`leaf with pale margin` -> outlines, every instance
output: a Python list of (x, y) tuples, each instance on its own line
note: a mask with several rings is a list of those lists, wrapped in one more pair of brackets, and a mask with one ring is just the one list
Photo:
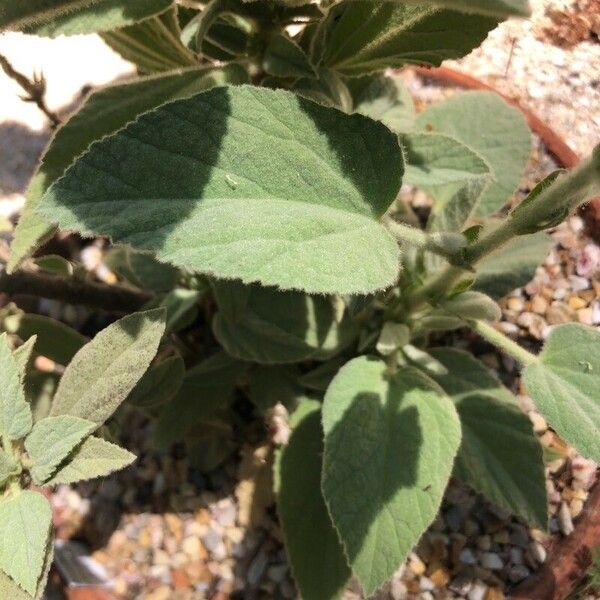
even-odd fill
[(322, 488), (332, 519), (344, 546), (353, 572), (359, 580), (366, 594), (370, 595), (392, 576), (437, 514), (460, 442), (460, 423), (453, 404), (436, 384), (415, 369), (405, 367), (392, 376), (383, 361), (361, 356), (351, 361), (339, 371), (326, 393), (323, 408), (323, 425), (325, 436)]
[(9, 5), (26, 5), (16, 9), (9, 6), (5, 14), (0, 13), (0, 29), (7, 19), (10, 29), (19, 29), (26, 33), (54, 37), (61, 35), (89, 34), (127, 26), (165, 10), (172, 4), (172, 0), (35, 0), (23, 2), (7, 0)]
[(347, 81), (354, 100), (354, 111), (382, 122), (393, 131), (399, 133), (410, 131), (413, 127), (416, 116), (415, 106), (410, 92), (400, 77), (378, 76), (374, 77), (353, 78)]
[(7, 332), (18, 335), (23, 340), (37, 336), (34, 350), (36, 355), (42, 355), (62, 365), (67, 365), (78, 351), (87, 343), (88, 339), (76, 330), (61, 322), (44, 315), (28, 313), (18, 313), (4, 318), (3, 325)]
[[(517, 16), (530, 16), (531, 10), (528, 0), (431, 0), (432, 3), (441, 6), (454, 9), (466, 13), (475, 13), (500, 17)], [(406, 3), (422, 3), (424, 0), (399, 0)]]
[(29, 491), (20, 491), (7, 498), (0, 500), (0, 569), (9, 576), (26, 592), (32, 596), (36, 595), (39, 580), (43, 571), (48, 541), (51, 529), (52, 511), (49, 503), (44, 496), (37, 492)]
[(537, 268), (544, 260), (555, 243), (544, 231), (529, 235), (516, 237), (496, 251), (487, 256), (477, 265), (475, 282), (473, 288), (483, 292), (495, 299), (501, 298), (513, 290), (524, 285), (533, 279)]
[(228, 406), (239, 378), (246, 372), (248, 365), (222, 352), (218, 352), (200, 363), (187, 372), (178, 393), (163, 409), (156, 424), (155, 437), (157, 444), (164, 447), (181, 440), (195, 423), (210, 418), (217, 410)]
[(105, 476), (122, 469), (133, 463), (136, 459), (135, 455), (118, 446), (96, 437), (89, 437), (69, 456), (67, 460), (44, 485), (51, 486), (62, 484), (69, 484)]
[(558, 435), (585, 457), (600, 463), (600, 437), (598, 433), (600, 425), (600, 332), (580, 324), (566, 324), (558, 326), (552, 330), (541, 353), (534, 362), (526, 366), (523, 375), (526, 390), (533, 399), (538, 409)]
[(32, 426), (32, 416), (30, 408), (26, 401), (21, 381), (21, 372), (18, 364), (8, 344), (7, 334), (3, 333), (0, 337), (0, 433), (12, 440), (20, 439), (28, 433)]
[(466, 15), (455, 11), (425, 6), (407, 6), (394, 2), (373, 2), (366, 0), (345, 0), (331, 7), (326, 18), (322, 21), (313, 43), (313, 60), (320, 65), (333, 69), (346, 76), (357, 76), (411, 64), (426, 64), (438, 66), (445, 59), (462, 57), (479, 45), (497, 24), (496, 19), (477, 15)]
[[(284, 91), (241, 86), (220, 88), (168, 104), (142, 116), (119, 132), (92, 145), (45, 194), (39, 206), (42, 213), (64, 227), (87, 235), (104, 233), (119, 242), (156, 252), (159, 259), (223, 277), (319, 293), (358, 293), (385, 287), (394, 282), (399, 270), (399, 247), (379, 221), (398, 193), (403, 168), (402, 155), (395, 135), (381, 124), (360, 115), (349, 115), (311, 102)], [(344, 256), (345, 269), (339, 269), (339, 256)]]
[(108, 326), (78, 352), (67, 367), (56, 392), (51, 412), (52, 416), (68, 414), (90, 420), (99, 426), (109, 418), (126, 398), (147, 369), (155, 355), (165, 328), (165, 312), (161, 308), (129, 315)]
[(522, 413), (515, 398), (486, 367), (469, 353), (451, 348), (431, 349), (431, 354), (447, 368), (447, 374), (433, 377), (455, 403), (461, 421), (463, 437), (454, 470), (456, 476), (501, 508), (524, 519), (533, 526), (545, 530), (547, 526), (548, 515), (542, 447), (534, 433), (530, 419)]
[(25, 378), (29, 364), (31, 360), (35, 344), (37, 339), (37, 335), (33, 335), (33, 336), (26, 338), (26, 341), (20, 346), (13, 351), (13, 356), (17, 365), (21, 383), (24, 383)]
[(180, 388), (185, 374), (185, 367), (183, 359), (178, 355), (166, 359), (160, 363), (148, 369), (127, 397), (127, 402), (139, 408), (149, 408), (163, 404), (170, 400), (176, 395)]
[(242, 360), (264, 364), (276, 364), (296, 362), (308, 359), (326, 359), (341, 351), (351, 343), (356, 333), (354, 324), (346, 311), (338, 323), (335, 308), (330, 298), (323, 296), (313, 296), (293, 291), (283, 291), (256, 285), (249, 287), (238, 284), (241, 298), (246, 298), (245, 310), (233, 319), (226, 316), (232, 312), (226, 308), (223, 314), (217, 313), (213, 322), (213, 330), (216, 338), (229, 354)]
[(341, 593), (351, 574), (340, 541), (331, 521), (320, 487), (323, 449), (322, 432), (320, 421), (320, 403), (313, 400), (304, 400), (293, 415), (290, 424), (293, 429), (288, 445), (277, 453), (274, 468), (274, 484), (277, 497), (278, 512), (282, 525), (293, 574), (303, 597), (312, 600), (334, 600), (341, 597)]
[(496, 212), (505, 205), (516, 190), (524, 173), (530, 155), (532, 144), (531, 135), (523, 114), (494, 93), (486, 92), (467, 92), (452, 97), (425, 110), (417, 119), (417, 128), (425, 131), (442, 133), (451, 136), (469, 147), (484, 159), (490, 167), (493, 179), (479, 201), (475, 214), (480, 217)]
[(7, 268), (9, 272), (13, 271), (45, 240), (52, 236), (55, 228), (35, 211), (40, 199), (52, 182), (62, 175), (67, 167), (93, 142), (120, 129), (139, 115), (168, 101), (187, 97), (214, 86), (247, 81), (247, 73), (238, 65), (230, 65), (219, 68), (197, 68), (173, 71), (159, 75), (137, 79), (131, 82), (110, 85), (93, 92), (86, 100), (82, 108), (58, 129), (44, 154), (41, 165), (28, 186), (25, 205), (15, 231)]
[(97, 426), (94, 422), (70, 415), (62, 415), (55, 417), (47, 417), (37, 422), (25, 440), (25, 447), (32, 462), (30, 472), (34, 483), (40, 485), (50, 478), (60, 464), (82, 440), (90, 434)]
[(281, 33), (277, 33), (270, 38), (266, 47), (262, 58), (264, 71), (272, 75), (280, 77), (314, 77), (315, 71), (307, 56), (299, 45), (285, 34)]

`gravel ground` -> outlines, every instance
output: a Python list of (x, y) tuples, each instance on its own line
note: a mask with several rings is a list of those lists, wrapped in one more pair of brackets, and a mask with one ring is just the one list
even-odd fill
[[(215, 472), (205, 476), (191, 468), (182, 452), (156, 454), (148, 446), (150, 424), (143, 421), (130, 428), (126, 444), (141, 457), (136, 467), (101, 482), (58, 489), (52, 498), (61, 522), (59, 535), (84, 538), (93, 548), (93, 558), (110, 579), (119, 598), (146, 600), (190, 600), (238, 598), (296, 598), (282, 546), (281, 533), (273, 516), (269, 477), (271, 456), (267, 446), (248, 447)], [(388, 588), (381, 593), (380, 600), (460, 598), (471, 600), (498, 600), (545, 561), (548, 536), (513, 519), (457, 483), (450, 484), (441, 513)], [(521, 100), (551, 124), (581, 154), (586, 154), (600, 138), (600, 44), (590, 39), (569, 50), (556, 47), (539, 38), (545, 24), (544, 9), (560, 3), (535, 1), (534, 22), (511, 21), (494, 31), (481, 49), (454, 65), (488, 81)], [(575, 217), (554, 232), (556, 245), (532, 282), (503, 300), (502, 330), (518, 339), (542, 341), (555, 324), (574, 320), (598, 327), (600, 323), (600, 249), (585, 237), (581, 220)], [(26, 75), (42, 69), (48, 81), (48, 105), (58, 111), (76, 102), (84, 85), (98, 85), (131, 73), (132, 69), (93, 35), (52, 41), (5, 33), (0, 36), (0, 50)], [(480, 358), (510, 381), (551, 459), (546, 468), (553, 536), (565, 536), (571, 532), (596, 476), (596, 465), (579, 457), (550, 430), (520, 388), (513, 361), (485, 347)], [(29, 176), (48, 137), (47, 121), (34, 105), (20, 102), (16, 85), (0, 72), (0, 217), (17, 211)], [(537, 180), (554, 166), (539, 146), (531, 165), (530, 178)], [(56, 316), (65, 316), (64, 307), (45, 302), (46, 310)], [(71, 309), (66, 321), (86, 316)], [(361, 597), (352, 587), (346, 593), (348, 600)], [(249, 475), (259, 474), (257, 486)]]

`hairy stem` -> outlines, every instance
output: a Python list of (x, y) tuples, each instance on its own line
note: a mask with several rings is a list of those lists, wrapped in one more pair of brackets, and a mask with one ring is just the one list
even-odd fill
[(487, 322), (480, 320), (468, 321), (470, 327), (485, 339), (512, 357), (524, 366), (532, 363), (536, 361), (537, 357), (509, 338)]
[(26, 271), (19, 271), (10, 275), (5, 272), (0, 274), (0, 291), (10, 295), (20, 294), (59, 300), (72, 304), (80, 304), (102, 309), (109, 312), (130, 312), (138, 310), (147, 302), (152, 299), (153, 295), (147, 292), (134, 290), (120, 286), (81, 281)]
[(38, 107), (48, 118), (51, 122), (52, 127), (55, 128), (61, 124), (61, 120), (56, 113), (47, 106), (45, 99), (45, 94), (46, 88), (43, 76), (34, 76), (33, 81), (15, 69), (4, 55), (0, 54), (0, 66), (9, 78), (14, 80), (29, 96), (23, 97), (23, 101), (34, 102)]

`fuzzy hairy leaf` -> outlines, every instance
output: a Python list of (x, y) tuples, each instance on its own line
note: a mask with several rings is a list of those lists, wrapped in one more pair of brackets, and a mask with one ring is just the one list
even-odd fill
[(490, 175), (490, 168), (488, 164), (482, 157), (469, 147), (448, 135), (416, 132), (401, 135), (400, 139), (406, 154), (405, 182), (431, 192), (435, 197), (435, 189), (450, 184), (464, 183), (473, 180), (488, 179)]
[(444, 301), (439, 304), (439, 311), (468, 320), (485, 320), (494, 322), (499, 321), (502, 315), (501, 310), (497, 303), (481, 292), (467, 291)]
[(187, 371), (178, 394), (163, 408), (156, 425), (155, 438), (157, 443), (161, 446), (166, 446), (182, 439), (195, 423), (208, 419), (220, 408), (227, 407), (230, 401), (238, 379), (244, 374), (248, 366), (223, 352), (219, 352)]
[(28, 367), (32, 357), (35, 344), (37, 339), (37, 335), (31, 335), (33, 336), (24, 338), (26, 341), (20, 346), (13, 351), (13, 356), (17, 365), (21, 382), (24, 383), (24, 382)]
[(539, 232), (531, 235), (516, 237), (496, 251), (485, 257), (477, 266), (474, 289), (481, 291), (496, 299), (501, 298), (513, 290), (524, 285), (533, 279), (537, 268), (545, 259), (554, 243), (552, 239), (544, 232)]
[(60, 35), (88, 34), (126, 26), (163, 11), (172, 4), (172, 0), (28, 0), (24, 2), (17, 0), (7, 0), (5, 8), (0, 13), (0, 28), (7, 27), (13, 29), (19, 29), (27, 33), (53, 37)]
[(21, 378), (21, 372), (18, 364), (8, 345), (7, 333), (3, 333), (0, 337), (0, 433), (12, 440), (20, 439), (28, 433), (32, 426), (32, 416), (30, 408), (25, 399)]
[[(357, 293), (384, 287), (395, 281), (399, 268), (399, 249), (392, 238), (378, 221), (395, 197), (402, 177), (402, 156), (396, 137), (382, 125), (359, 115), (349, 115), (312, 103), (287, 92), (242, 86), (217, 89), (166, 105), (141, 117), (121, 131), (93, 145), (42, 198), (40, 210), (63, 227), (86, 234), (108, 234), (116, 241), (156, 252), (159, 259), (223, 277), (319, 293)], [(339, 269), (339, 257), (344, 255), (345, 269)]]
[[(531, 10), (528, 0), (430, 0), (435, 4), (467, 13), (476, 13), (500, 17), (517, 16), (530, 16)], [(424, 0), (399, 0), (408, 3), (422, 3)]]
[(47, 598), (44, 594), (45, 589), (54, 557), (54, 543), (50, 535), (45, 552), (42, 572), (37, 583), (37, 590), (34, 595), (30, 594), (17, 585), (10, 577), (0, 570), (0, 598), (10, 598), (10, 600), (41, 600)]
[(541, 353), (534, 362), (526, 366), (523, 376), (526, 389), (534, 400), (538, 409), (556, 432), (582, 455), (600, 463), (600, 438), (598, 434), (600, 421), (600, 332), (580, 324), (566, 324), (555, 327), (550, 334)]
[(106, 421), (126, 398), (147, 369), (155, 355), (165, 328), (165, 312), (161, 308), (129, 315), (112, 324), (97, 334), (95, 338), (80, 350), (67, 367), (58, 387), (52, 407), (51, 416), (57, 416), (67, 414), (90, 420), (99, 426)]
[(480, 44), (497, 23), (495, 19), (477, 15), (466, 15), (458, 12), (427, 6), (408, 6), (395, 2), (382, 2), (374, 3), (368, 0), (345, 0), (330, 8), (327, 16), (322, 22), (313, 44), (314, 60), (347, 76), (357, 76), (409, 64), (426, 64), (438, 66), (445, 59), (462, 57)]
[(479, 200), (476, 212), (476, 216), (484, 216), (495, 212), (504, 206), (517, 189), (525, 170), (531, 150), (531, 136), (524, 117), (520, 111), (506, 103), (500, 96), (489, 92), (469, 92), (454, 96), (425, 110), (417, 119), (417, 128), (425, 131), (442, 133), (451, 136), (469, 147), (484, 159), (490, 167), (493, 180)]
[(5, 450), (0, 449), (0, 487), (4, 486), (10, 477), (14, 474), (18, 472), (18, 465), (16, 461), (4, 451)]
[(285, 34), (276, 34), (269, 40), (263, 56), (263, 69), (268, 73), (274, 76), (283, 77), (312, 77), (316, 74), (307, 56), (299, 45)]
[(136, 65), (140, 73), (147, 74), (185, 67), (196, 66), (198, 62), (196, 55), (192, 52), (181, 42), (175, 7), (163, 13), (126, 27), (104, 32), (101, 36), (105, 43), (126, 60)]
[(69, 415), (62, 415), (55, 417), (47, 417), (37, 422), (25, 440), (25, 447), (33, 463), (30, 471), (34, 483), (40, 485), (50, 478), (60, 464), (82, 440), (90, 434), (97, 426), (94, 422)]
[(440, 348), (431, 351), (432, 355), (447, 368), (447, 375), (433, 377), (455, 403), (461, 422), (463, 437), (454, 470), (456, 476), (501, 508), (525, 520), (535, 527), (546, 530), (548, 517), (542, 448), (534, 432), (529, 418), (521, 412), (515, 398), (490, 372), (487, 368), (470, 354), (453, 348)]
[(163, 404), (171, 400), (180, 389), (185, 373), (185, 366), (182, 358), (179, 355), (168, 358), (147, 371), (138, 382), (127, 398), (127, 402), (139, 408), (148, 408)]
[(18, 335), (21, 339), (26, 340), (36, 335), (35, 353), (46, 357), (62, 365), (67, 365), (73, 357), (86, 343), (88, 339), (76, 330), (61, 322), (43, 315), (23, 313), (8, 316), (3, 323), (5, 329), (9, 332)]
[(365, 357), (353, 360), (341, 369), (328, 388), (323, 406), (323, 425), (325, 436), (322, 488), (332, 519), (344, 546), (353, 572), (359, 580), (366, 594), (370, 595), (392, 576), (437, 514), (460, 442), (460, 423), (453, 404), (431, 380), (412, 368), (402, 369), (391, 377), (383, 361)]
[(323, 437), (320, 419), (320, 403), (313, 400), (303, 400), (290, 421), (293, 429), (288, 445), (277, 453), (274, 469), (274, 485), (276, 490), (278, 511), (282, 524), (293, 574), (303, 597), (312, 600), (335, 600), (340, 597), (343, 589), (351, 574), (340, 541), (331, 521), (320, 487), (323, 449)]
[(0, 501), (0, 569), (9, 576), (26, 592), (32, 596), (36, 595), (39, 581), (43, 571), (48, 541), (50, 534), (52, 513), (50, 505), (44, 496), (37, 492), (29, 491), (20, 491)]
[(62, 484), (69, 484), (105, 476), (122, 469), (133, 463), (137, 459), (135, 455), (118, 446), (96, 437), (89, 437), (70, 455), (67, 462), (58, 469), (50, 479), (46, 481), (45, 486), (52, 486)]
[(382, 122), (393, 131), (399, 133), (410, 131), (413, 127), (416, 116), (415, 106), (410, 92), (400, 77), (379, 76), (374, 77), (354, 78), (347, 81), (354, 100), (354, 111)]
[(120, 129), (139, 115), (168, 101), (187, 97), (211, 87), (231, 83), (241, 83), (247, 80), (247, 73), (237, 65), (218, 68), (198, 68), (179, 70), (135, 80), (131, 82), (110, 85), (96, 91), (89, 96), (80, 110), (58, 129), (44, 154), (42, 162), (27, 189), (25, 206), (16, 228), (7, 269), (12, 271), (55, 231), (49, 220), (44, 219), (35, 210), (44, 192), (91, 143)]
[(243, 360), (265, 364), (275, 364), (297, 362), (307, 359), (325, 359), (340, 351), (350, 343), (355, 335), (355, 327), (346, 312), (338, 323), (335, 308), (330, 298), (316, 295), (312, 296), (292, 291), (284, 291), (253, 285), (248, 289), (238, 283), (240, 298), (247, 297), (243, 311), (234, 318), (226, 316), (232, 311), (226, 308), (223, 314), (217, 313), (213, 322), (213, 330), (217, 339), (229, 354)]

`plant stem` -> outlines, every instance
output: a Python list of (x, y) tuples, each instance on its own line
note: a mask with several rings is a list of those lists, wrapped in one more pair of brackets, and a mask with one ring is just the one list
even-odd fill
[(152, 299), (153, 295), (147, 292), (134, 290), (120, 286), (82, 281), (37, 273), (22, 270), (12, 274), (0, 273), (0, 291), (10, 295), (20, 294), (59, 300), (72, 304), (81, 304), (101, 309), (110, 312), (130, 312), (138, 310), (147, 302)]
[(14, 80), (29, 96), (22, 97), (23, 101), (34, 102), (38, 107), (48, 118), (51, 122), (52, 128), (56, 128), (61, 124), (61, 120), (56, 113), (49, 109), (46, 103), (45, 98), (46, 85), (43, 76), (34, 75), (33, 81), (15, 69), (4, 55), (0, 54), (0, 66), (7, 76)]
[(537, 357), (503, 334), (487, 322), (480, 320), (468, 321), (470, 327), (485, 339), (512, 357), (524, 366), (526, 366), (536, 361)]

